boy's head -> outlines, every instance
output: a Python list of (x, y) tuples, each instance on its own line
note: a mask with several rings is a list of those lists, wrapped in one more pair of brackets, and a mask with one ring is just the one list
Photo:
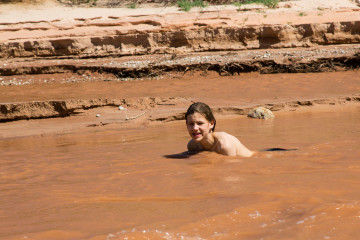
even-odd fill
[(187, 117), (192, 114), (197, 113), (201, 114), (205, 119), (211, 123), (212, 121), (214, 125), (212, 131), (216, 130), (215, 129), (216, 121), (210, 108), (207, 104), (201, 102), (197, 102), (190, 105), (185, 115), (186, 123), (187, 121)]

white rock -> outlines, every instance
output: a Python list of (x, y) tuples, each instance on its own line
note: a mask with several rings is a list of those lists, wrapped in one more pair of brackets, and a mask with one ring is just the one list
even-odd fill
[(258, 107), (249, 111), (248, 116), (249, 117), (261, 119), (268, 119), (275, 118), (275, 117), (271, 110), (268, 109), (264, 107)]

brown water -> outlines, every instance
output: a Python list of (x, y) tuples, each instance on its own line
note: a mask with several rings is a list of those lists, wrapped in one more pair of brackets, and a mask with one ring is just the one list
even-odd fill
[(164, 156), (183, 152), (189, 138), (183, 122), (169, 123), (159, 126), (151, 126), (125, 130), (109, 129), (97, 129), (83, 133), (9, 139), (0, 141), (1, 160), (0, 165), (0, 239), (7, 239), (222, 239), (360, 239), (360, 148), (360, 107), (334, 108), (332, 111), (280, 114), (273, 120), (264, 121), (238, 117), (218, 119), (218, 130), (229, 132), (240, 138), (245, 145), (254, 150), (275, 147), (300, 149), (295, 151), (271, 152), (261, 152), (253, 158), (227, 157), (208, 152), (204, 152), (189, 158), (168, 158)]

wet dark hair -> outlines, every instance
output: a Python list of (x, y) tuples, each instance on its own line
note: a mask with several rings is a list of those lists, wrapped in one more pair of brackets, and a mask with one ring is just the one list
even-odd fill
[(185, 119), (187, 123), (187, 116), (192, 114), (197, 113), (201, 114), (207, 121), (212, 122), (212, 121), (214, 122), (214, 126), (212, 129), (213, 132), (215, 130), (216, 120), (213, 115), (212, 111), (208, 105), (204, 103), (200, 102), (196, 102), (189, 106), (189, 107), (185, 115)]

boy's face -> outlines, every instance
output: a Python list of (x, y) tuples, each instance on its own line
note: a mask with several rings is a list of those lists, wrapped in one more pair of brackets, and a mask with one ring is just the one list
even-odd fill
[(195, 114), (188, 115), (186, 120), (187, 128), (188, 131), (191, 138), (198, 142), (207, 137), (207, 136), (211, 131), (214, 126), (214, 122), (209, 122), (204, 116), (199, 113), (193, 113)]

